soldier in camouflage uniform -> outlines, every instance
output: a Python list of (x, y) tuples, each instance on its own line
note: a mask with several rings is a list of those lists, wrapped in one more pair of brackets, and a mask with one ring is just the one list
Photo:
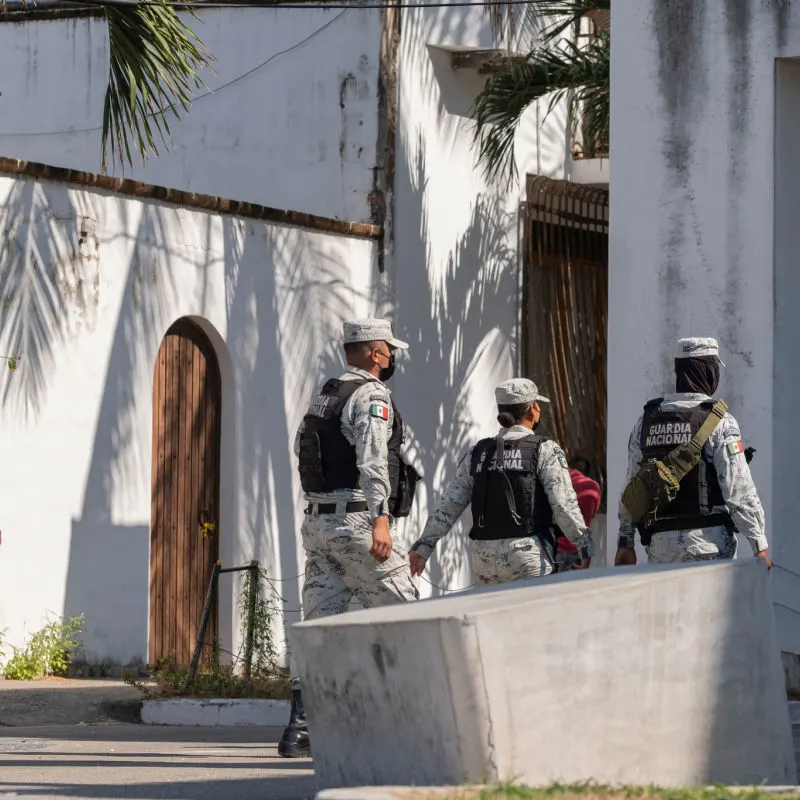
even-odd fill
[[(404, 602), (419, 598), (404, 555), (395, 550), (391, 536), (395, 518), (409, 514), (418, 475), (399, 455), (403, 440), (403, 422), (384, 383), (394, 373), (394, 352), (409, 346), (394, 337), (388, 320), (367, 319), (345, 322), (343, 328), (347, 370), (340, 378), (327, 381), (307, 412), (296, 435), (294, 450), (298, 457), (301, 482), (308, 503), (301, 532), (306, 558), (302, 600), (304, 621), (346, 612), (354, 596), (364, 608)], [(279, 755), (286, 757), (310, 756), (310, 743), (298, 679), (293, 678), (293, 695), (290, 721), (279, 743)]]
[(581, 558), (570, 568), (587, 568), (593, 549), (592, 536), (583, 519), (572, 484), (565, 456), (557, 442), (533, 433), (541, 418), (540, 402), (549, 402), (530, 380), (517, 378), (502, 383), (495, 391), (501, 428), (497, 436), (479, 441), (462, 458), (452, 481), (445, 489), (441, 500), (429, 517), (420, 538), (412, 547), (409, 557), (413, 576), (421, 574), (438, 541), (449, 532), (466, 508), (471, 505), (473, 524), (471, 532), (473, 568), (479, 585), (498, 584), (550, 574), (554, 569), (556, 526), (579, 548)]
[[(727, 412), (710, 436), (702, 451), (701, 462), (682, 480), (677, 497), (653, 527), (641, 531), (649, 562), (659, 564), (735, 558), (737, 548), (736, 529), (747, 538), (755, 555), (762, 558), (770, 568), (763, 509), (749, 469), (738, 422)], [(677, 392), (649, 402), (629, 437), (627, 482), (632, 479), (646, 460), (661, 457), (671, 449), (690, 440), (708, 415), (718, 386), (721, 363), (718, 342), (712, 338), (687, 338), (679, 340), (675, 363)], [(635, 528), (628, 510), (620, 500), (618, 548), (615, 565), (634, 565), (637, 561), (634, 545)]]

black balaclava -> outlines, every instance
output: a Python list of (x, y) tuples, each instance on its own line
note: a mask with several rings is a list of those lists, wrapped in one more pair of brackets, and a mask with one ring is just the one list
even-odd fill
[(698, 393), (713, 396), (718, 388), (720, 373), (720, 362), (716, 356), (699, 356), (695, 357), (675, 359), (676, 389), (677, 393)]

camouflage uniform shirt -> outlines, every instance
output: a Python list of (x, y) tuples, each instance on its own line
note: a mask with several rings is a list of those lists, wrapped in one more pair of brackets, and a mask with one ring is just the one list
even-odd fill
[[(537, 476), (545, 491), (552, 507), (554, 522), (578, 549), (587, 548), (589, 556), (593, 555), (593, 540), (590, 530), (586, 527), (571, 480), (565, 455), (556, 441), (548, 440), (542, 443), (539, 450)], [(472, 501), (473, 477), (470, 473), (473, 446), (460, 461), (454, 478), (445, 489), (438, 505), (429, 516), (421, 536), (411, 549), (427, 561), (438, 542), (454, 525)], [(498, 435), (510, 440), (522, 438), (532, 434), (531, 429), (516, 425), (507, 429), (501, 428)]]
[[(388, 443), (394, 423), (394, 416), (389, 389), (378, 379), (366, 371), (350, 366), (340, 379), (344, 381), (367, 379), (367, 383), (355, 390), (344, 405), (341, 415), (341, 431), (347, 441), (355, 447), (357, 466), (360, 474), (359, 489), (341, 489), (324, 493), (308, 493), (304, 496), (310, 502), (367, 501), (371, 518), (389, 512), (386, 507), (390, 493), (390, 482), (388, 468)], [(374, 415), (371, 410), (373, 406), (388, 407), (388, 420)], [(301, 422), (295, 438), (294, 453), (299, 457), (300, 438), (305, 424)]]
[[(711, 435), (703, 450), (703, 457), (714, 464), (725, 505), (712, 508), (713, 513), (727, 510), (739, 532), (747, 538), (755, 554), (767, 548), (764, 512), (744, 454), (735, 445), (741, 441), (740, 427), (735, 418), (727, 412)], [(711, 528), (665, 532), (654, 534), (648, 553), (650, 560), (662, 563), (700, 559), (711, 557), (732, 558), (735, 552), (735, 541), (722, 526)], [(643, 419), (641, 415), (631, 433), (628, 448), (628, 466), (626, 483), (632, 479), (642, 465), (641, 436)], [(665, 410), (687, 409), (712, 399), (706, 395), (697, 393), (674, 393), (665, 396), (661, 407)], [(635, 527), (627, 509), (620, 500), (618, 515), (619, 519), (619, 547), (634, 548)]]

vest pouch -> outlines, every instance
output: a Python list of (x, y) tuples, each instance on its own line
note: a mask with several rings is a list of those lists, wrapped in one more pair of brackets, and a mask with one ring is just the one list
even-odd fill
[(420, 476), (416, 469), (411, 465), (406, 463), (400, 458), (397, 491), (396, 497), (391, 499), (390, 508), (390, 512), (394, 518), (401, 518), (409, 516), (412, 509), (417, 486)]
[(621, 500), (631, 515), (633, 523), (646, 525), (654, 521), (660, 511), (670, 504), (676, 497), (680, 487), (680, 481), (661, 460), (651, 459), (644, 464), (624, 489)]
[(304, 432), (301, 436), (299, 446), (299, 470), (302, 488), (305, 493), (323, 492), (327, 491), (322, 464), (322, 450), (320, 438), (317, 432)]

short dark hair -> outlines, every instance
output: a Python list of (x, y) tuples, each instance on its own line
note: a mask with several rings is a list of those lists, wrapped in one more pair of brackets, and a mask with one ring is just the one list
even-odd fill
[(507, 428), (519, 423), (523, 420), (532, 404), (533, 403), (521, 403), (523, 404), (503, 405), (498, 405), (498, 409), (499, 413), (497, 418), (502, 427)]
[(569, 459), (568, 460), (568, 466), (588, 476), (591, 469), (590, 460), (583, 456), (575, 456)]
[(365, 355), (379, 344), (378, 340), (368, 342), (351, 342), (343, 344), (346, 355)]

